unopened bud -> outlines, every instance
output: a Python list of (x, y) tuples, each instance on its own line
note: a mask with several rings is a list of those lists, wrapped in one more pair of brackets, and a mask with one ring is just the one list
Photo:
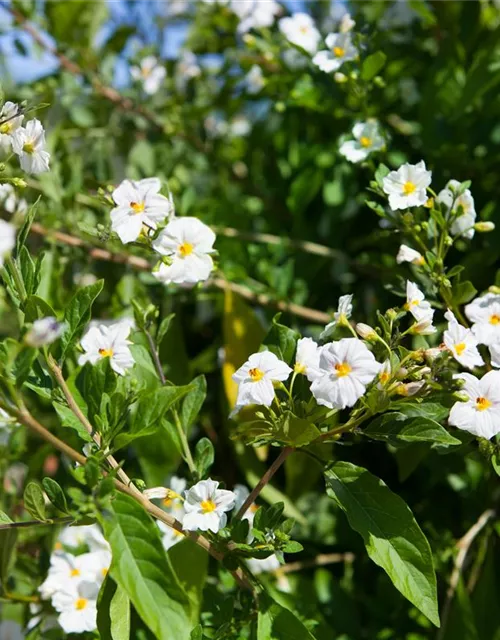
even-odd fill
[(348, 80), (347, 76), (343, 73), (341, 72), (338, 72), (334, 73), (334, 81), (340, 84), (347, 82)]
[(431, 348), (424, 351), (424, 356), (427, 362), (432, 363), (442, 352), (443, 351), (439, 348)]
[(242, 38), (245, 44), (250, 45), (250, 46), (255, 44), (256, 43), (256, 39), (255, 36), (252, 35), (247, 33)]
[(3, 172), (4, 171), (6, 167), (5, 163), (0, 163), (0, 172)]
[(398, 314), (396, 310), (391, 308), (386, 311), (386, 314), (388, 318), (388, 319), (394, 321), (396, 318)]
[(12, 184), (17, 187), (22, 188), (22, 189), (27, 187), (27, 183), (24, 179), (20, 178), (12, 178), (11, 181)]
[(429, 197), (424, 205), (424, 207), (431, 209), (433, 208), (434, 204), (434, 198), (430, 197)]
[(474, 225), (474, 229), (479, 232), (490, 232), (494, 230), (495, 229), (495, 225), (493, 222), (489, 221), (480, 221), (482, 222), (478, 222)]
[(498, 295), (500, 294), (500, 287), (493, 285), (488, 288), (488, 292)]
[(370, 326), (366, 324), (362, 323), (357, 323), (355, 327), (356, 331), (360, 336), (366, 340), (370, 341), (377, 340), (378, 336), (375, 330)]
[(422, 389), (425, 384), (424, 380), (417, 382), (410, 382), (405, 384), (401, 384), (397, 386), (395, 390), (399, 395), (406, 396), (412, 396), (418, 393)]

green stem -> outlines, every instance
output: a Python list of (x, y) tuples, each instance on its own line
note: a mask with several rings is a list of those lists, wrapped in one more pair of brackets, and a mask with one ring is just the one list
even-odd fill
[(193, 477), (197, 474), (196, 467), (192, 456), (187, 437), (180, 420), (177, 410), (173, 409), (174, 422), (176, 427), (183, 451), (185, 460), (188, 466)]

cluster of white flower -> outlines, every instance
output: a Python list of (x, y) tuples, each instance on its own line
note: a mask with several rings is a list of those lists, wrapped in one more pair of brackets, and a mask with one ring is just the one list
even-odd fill
[(130, 322), (124, 321), (119, 321), (112, 324), (99, 324), (90, 327), (81, 340), (81, 345), (85, 353), (81, 355), (78, 360), (79, 364), (83, 365), (88, 362), (94, 365), (103, 358), (109, 358), (111, 368), (119, 375), (125, 375), (126, 370), (130, 368), (134, 365), (134, 360), (129, 345), (132, 344), (128, 339), (131, 328)]
[(90, 632), (96, 630), (97, 596), (101, 585), (108, 571), (111, 561), (111, 552), (109, 546), (97, 525), (66, 527), (62, 532), (51, 556), (48, 576), (39, 589), (43, 599), (51, 599), (52, 604), (58, 613), (58, 621), (65, 633), (77, 633)]
[(149, 95), (157, 93), (166, 76), (166, 71), (164, 66), (159, 63), (158, 59), (154, 56), (147, 56), (141, 61), (139, 66), (135, 65), (130, 67), (130, 72), (133, 79), (141, 83), (144, 92)]
[(150, 232), (156, 231), (158, 225), (166, 223), (152, 243), (153, 249), (163, 257), (153, 274), (159, 281), (165, 284), (170, 283), (192, 285), (207, 279), (213, 269), (214, 265), (211, 255), (216, 237), (213, 231), (198, 219), (193, 217), (176, 218), (173, 199), (160, 194), (161, 182), (157, 177), (138, 181), (124, 180), (113, 192), (112, 196), (116, 206), (111, 212), (112, 229), (117, 233), (123, 243), (129, 243), (138, 239), (141, 234), (148, 237)]
[(29, 120), (24, 128), (22, 125), (24, 116), (18, 104), (8, 101), (2, 107), (0, 114), (0, 147), (5, 153), (11, 149), (19, 158), (21, 168), (29, 174), (39, 174), (49, 170), (50, 154), (46, 151), (45, 132), (41, 123), (37, 119)]

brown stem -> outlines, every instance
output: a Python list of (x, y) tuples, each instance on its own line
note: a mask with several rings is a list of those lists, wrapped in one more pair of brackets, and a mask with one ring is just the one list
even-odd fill
[(147, 339), (151, 354), (157, 373), (162, 385), (165, 385), (167, 381), (163, 371), (162, 365), (160, 359), (156, 345), (152, 336), (147, 329), (142, 329)]
[(241, 519), (248, 509), (255, 501), (264, 487), (266, 486), (289, 455), (294, 451), (294, 447), (286, 447), (281, 450), (279, 455), (263, 475), (257, 484), (251, 492), (239, 510), (235, 517), (236, 521)]
[(74, 522), (74, 517), (62, 517), (60, 518), (53, 518), (47, 521), (43, 521), (35, 520), (16, 522), (12, 522), (4, 524), (0, 524), (0, 530), (13, 529), (17, 529), (51, 525), (58, 524), (68, 524)]
[(350, 552), (344, 553), (320, 554), (313, 559), (288, 563), (279, 568), (274, 572), (277, 574), (283, 574), (300, 571), (302, 569), (328, 565), (331, 564), (343, 562), (348, 563), (352, 563), (355, 558), (354, 554)]

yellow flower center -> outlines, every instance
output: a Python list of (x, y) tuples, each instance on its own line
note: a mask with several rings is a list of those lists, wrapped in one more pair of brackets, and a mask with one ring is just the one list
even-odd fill
[(106, 568), (102, 568), (101, 571), (102, 576), (105, 577), (108, 573), (108, 569)]
[(294, 372), (298, 374), (304, 374), (306, 371), (306, 367), (305, 365), (298, 362), (294, 364)]
[(253, 368), (249, 370), (249, 375), (250, 377), (253, 382), (257, 382), (261, 380), (264, 376), (264, 372), (261, 370), (257, 368)]
[(492, 325), (496, 325), (500, 323), (500, 316), (496, 314), (494, 314), (490, 316), (490, 320), (489, 321)]
[(107, 349), (101, 348), (100, 350), (99, 348), (99, 353), (103, 358), (106, 357), (112, 357), (114, 353), (113, 349)]
[(85, 598), (80, 598), (76, 600), (75, 605), (75, 609), (78, 610), (82, 610), (86, 608), (88, 603), (88, 600)]
[(201, 502), (201, 508), (203, 513), (209, 513), (213, 512), (216, 508), (216, 506), (213, 500), (209, 499)]
[(143, 202), (137, 203), (139, 202), (130, 202), (130, 206), (134, 213), (138, 214), (142, 213), (145, 209), (145, 203)]
[(343, 377), (348, 375), (352, 370), (351, 366), (347, 363), (346, 362), (342, 363), (339, 363), (335, 364), (335, 368), (338, 377)]
[(183, 258), (190, 255), (193, 251), (194, 250), (194, 246), (190, 243), (186, 242), (183, 242), (178, 248), (179, 253)]
[(415, 192), (416, 188), (416, 186), (413, 182), (409, 181), (408, 181), (404, 183), (403, 187), (403, 191), (405, 195), (409, 195)]
[(337, 46), (333, 47), (333, 52), (336, 57), (340, 57), (344, 56), (345, 52), (345, 49), (341, 47)]
[(456, 353), (458, 356), (462, 355), (462, 354), (466, 348), (466, 344), (463, 342), (460, 343), (455, 345), (455, 349)]
[(299, 31), (303, 34), (307, 34), (309, 30), (310, 29), (306, 26), (301, 26), (299, 29)]
[(12, 128), (12, 122), (6, 122), (0, 126), (0, 134), (9, 134)]
[(76, 577), (80, 575), (80, 570), (76, 568), (75, 568), (71, 570), (70, 575), (72, 577)]
[(361, 136), (360, 141), (359, 139), (361, 146), (362, 146), (366, 148), (370, 147), (372, 144), (372, 139), (366, 136)]
[(389, 372), (385, 371), (379, 375), (379, 379), (382, 384), (386, 384), (389, 380), (391, 376)]
[(54, 544), (54, 550), (62, 550), (63, 548), (62, 542), (58, 541)]
[(29, 154), (33, 154), (35, 150), (34, 144), (31, 142), (26, 142), (23, 146), (23, 150), (24, 152)]
[(483, 397), (480, 397), (476, 398), (476, 410), (481, 411), (483, 411), (487, 409), (492, 406), (492, 403), (487, 398)]

